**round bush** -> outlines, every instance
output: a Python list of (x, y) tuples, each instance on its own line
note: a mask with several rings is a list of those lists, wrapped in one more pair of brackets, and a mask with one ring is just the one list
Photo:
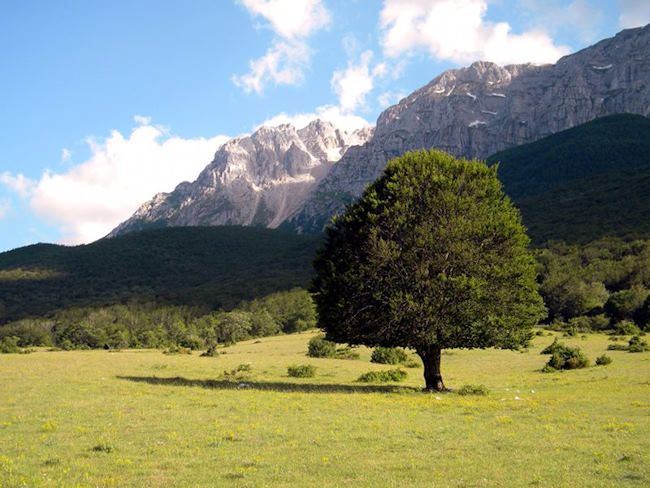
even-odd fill
[(579, 348), (572, 348), (560, 343), (557, 343), (547, 364), (548, 367), (555, 370), (584, 368), (589, 366), (589, 360)]
[(309, 342), (308, 347), (308, 351), (307, 355), (310, 357), (321, 358), (334, 358), (336, 355), (336, 344), (333, 342), (325, 340), (324, 335), (319, 335), (312, 338)]
[(399, 382), (404, 380), (408, 376), (407, 372), (401, 369), (397, 368), (395, 369), (379, 371), (371, 371), (363, 374), (356, 380), (359, 382)]
[(612, 363), (612, 358), (604, 354), (595, 359), (595, 364), (598, 365), (607, 365), (611, 363)]
[(371, 357), (371, 362), (383, 364), (398, 364), (406, 361), (408, 357), (406, 353), (402, 348), (392, 347), (379, 347), (374, 347)]
[(314, 377), (315, 375), (316, 367), (309, 365), (292, 365), (287, 367), (287, 375), (291, 377)]

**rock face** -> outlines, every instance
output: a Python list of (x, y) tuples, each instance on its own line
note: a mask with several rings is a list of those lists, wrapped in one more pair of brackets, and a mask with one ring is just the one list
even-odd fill
[(388, 161), (410, 150), (436, 148), (464, 158), (485, 158), (498, 151), (532, 141), (606, 115), (627, 112), (650, 116), (650, 25), (642, 28), (626, 30), (579, 52), (563, 57), (554, 65), (512, 65), (503, 67), (487, 62), (477, 62), (466, 68), (447, 71), (381, 114), (372, 139), (362, 147), (351, 148), (314, 190), (301, 209), (282, 226), (300, 232), (320, 232), (332, 215), (339, 212), (362, 193), (365, 185), (379, 177)]
[(554, 65), (512, 65), (503, 67), (487, 62), (477, 62), (468, 67), (445, 72), (380, 115), (374, 133), (370, 130), (347, 135), (326, 122), (316, 121), (300, 131), (286, 125), (275, 128), (262, 128), (251, 136), (235, 139), (224, 145), (194, 183), (181, 183), (171, 194), (159, 194), (145, 204), (128, 220), (116, 228), (110, 235), (151, 226), (236, 224), (286, 228), (301, 233), (319, 233), (332, 216), (358, 197), (368, 183), (378, 178), (388, 161), (410, 150), (437, 148), (459, 157), (484, 158), (500, 150), (530, 142), (605, 115), (627, 112), (650, 116), (650, 30), (649, 26), (626, 30), (579, 52), (562, 58)]
[(250, 136), (237, 138), (229, 141), (219, 148), (213, 161), (204, 169), (193, 183), (186, 182), (180, 183), (172, 193), (159, 193), (139, 208), (131, 218), (121, 224), (110, 233), (109, 237), (130, 231), (153, 227), (200, 225), (243, 225), (275, 228), (302, 205), (310, 192), (351, 145), (363, 144), (372, 136), (372, 129), (364, 129), (350, 133), (335, 128), (331, 123), (318, 120), (299, 130), (288, 124), (275, 127), (262, 127)]

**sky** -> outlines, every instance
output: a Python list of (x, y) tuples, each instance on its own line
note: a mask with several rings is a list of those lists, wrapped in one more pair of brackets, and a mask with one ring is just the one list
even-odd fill
[(649, 0), (225, 0), (114, 0), (107, 2), (80, 0), (0, 0), (0, 252), (39, 242), (75, 245), (99, 240), (157, 192), (170, 192), (180, 181), (193, 181), (225, 140), (250, 133), (263, 124), (292, 123), (300, 128), (319, 116), (349, 130), (374, 124), (380, 112), (443, 72), (481, 59), (502, 64), (529, 62), (547, 64), (625, 29), (650, 23)]

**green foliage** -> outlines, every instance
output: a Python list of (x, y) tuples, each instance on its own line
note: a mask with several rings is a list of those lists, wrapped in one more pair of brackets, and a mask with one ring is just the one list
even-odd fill
[(408, 377), (408, 373), (401, 369), (397, 368), (395, 369), (376, 371), (370, 371), (361, 375), (357, 380), (359, 382), (369, 383), (376, 382), (399, 382), (403, 381)]
[(250, 375), (252, 371), (252, 367), (250, 363), (243, 363), (230, 370), (224, 370), (223, 375), (223, 379), (227, 381), (238, 382), (247, 381), (250, 379)]
[(8, 354), (11, 353), (20, 353), (21, 349), (18, 345), (20, 338), (15, 336), (5, 336), (0, 341), (0, 353)]
[(604, 117), (552, 135), (532, 143), (512, 148), (489, 157), (488, 165), (499, 163), (499, 176), (507, 193), (521, 210), (524, 221), (534, 242), (540, 243), (550, 239), (562, 239), (572, 242), (586, 242), (608, 235), (650, 235), (650, 227), (646, 200), (650, 190), (650, 166), (647, 161), (650, 150), (650, 121), (641, 115), (621, 114)]
[(287, 375), (291, 377), (315, 377), (316, 367), (312, 365), (292, 365), (287, 367)]
[(589, 366), (589, 360), (579, 348), (572, 348), (558, 342), (553, 348), (550, 358), (546, 366), (545, 372), (554, 370), (573, 369), (585, 368), (585, 367)]
[(383, 347), (379, 346), (374, 348), (371, 357), (371, 362), (383, 364), (397, 364), (405, 362), (408, 358), (408, 356), (404, 350), (404, 349), (397, 347)]
[(270, 333), (262, 335), (272, 335), (281, 331), (285, 333), (299, 332), (305, 330), (315, 327), (317, 321), (314, 303), (309, 293), (303, 289), (296, 288), (289, 291), (273, 293), (267, 296), (240, 305), (239, 308), (249, 311), (255, 314), (261, 314), (265, 313), (273, 319), (274, 325), (267, 321), (267, 326)]
[(457, 392), (460, 395), (473, 395), (486, 396), (489, 394), (489, 390), (486, 386), (481, 384), (477, 385), (468, 384), (461, 387)]
[(552, 343), (541, 351), (540, 354), (544, 355), (547, 354), (551, 355), (557, 351), (564, 347), (564, 345), (558, 342), (557, 337), (556, 337)]
[(633, 320), (639, 313), (650, 293), (648, 290), (640, 286), (633, 286), (631, 288), (615, 292), (610, 295), (607, 301), (604, 305), (604, 309), (607, 314), (615, 320)]
[(217, 345), (218, 344), (214, 343), (209, 345), (207, 349), (199, 356), (202, 357), (217, 357), (219, 356), (219, 352), (217, 348)]
[(633, 353), (650, 351), (647, 341), (642, 340), (640, 336), (634, 336), (630, 338), (628, 345), (628, 351)]
[(613, 333), (620, 335), (634, 335), (640, 333), (640, 329), (633, 322), (626, 320), (622, 320), (622, 321), (614, 323), (613, 328)]
[(457, 160), (443, 152), (421, 151), (407, 154), (389, 163), (381, 178), (368, 187), (359, 201), (353, 205), (327, 229), (327, 241), (315, 260), (317, 275), (313, 284), (320, 325), (329, 340), (373, 346), (414, 348), (421, 356), (434, 357), (443, 348), (493, 346), (507, 348), (515, 348), (526, 343), (531, 336), (530, 329), (544, 314), (544, 307), (537, 291), (535, 264), (527, 249), (528, 241), (517, 211), (503, 194), (494, 169), (476, 161)]
[(336, 343), (326, 340), (324, 335), (318, 335), (309, 340), (308, 346), (308, 350), (307, 354), (309, 357), (322, 358), (332, 358), (336, 357)]
[[(21, 248), (0, 254), (0, 295), (2, 302), (0, 324), (24, 318), (51, 315), (57, 311), (82, 307), (96, 308), (133, 301), (154, 302), (159, 306), (188, 305), (210, 310), (221, 308), (230, 310), (243, 300), (249, 300), (308, 284), (313, 272), (310, 262), (321, 238), (313, 236), (302, 236), (269, 229), (221, 226), (211, 227), (164, 228), (131, 233), (81, 246), (71, 247), (41, 244)], [(297, 329), (303, 325), (294, 322), (286, 327)]]
[(349, 360), (356, 360), (360, 358), (360, 353), (353, 348), (348, 346), (344, 346), (336, 349), (336, 353), (335, 357), (338, 359)]
[(596, 358), (595, 363), (595, 364), (600, 366), (602, 365), (606, 365), (611, 364), (613, 360), (612, 359), (611, 357), (604, 354)]

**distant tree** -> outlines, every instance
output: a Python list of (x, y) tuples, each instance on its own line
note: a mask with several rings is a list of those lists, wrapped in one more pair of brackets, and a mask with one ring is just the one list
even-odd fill
[(496, 167), (488, 168), (483, 162), (459, 160), (439, 151), (423, 151), (407, 154), (389, 163), (383, 175), (367, 188), (359, 202), (353, 205), (326, 230), (327, 238), (314, 263), (317, 273), (312, 286), (320, 323), (328, 340), (373, 346), (413, 348), (423, 361), (427, 390), (445, 390), (440, 368), (442, 348), (516, 348), (526, 343), (531, 336), (530, 327), (544, 316), (545, 310), (537, 289), (535, 263), (527, 248), (529, 242), (517, 210), (504, 195), (496, 174)]

